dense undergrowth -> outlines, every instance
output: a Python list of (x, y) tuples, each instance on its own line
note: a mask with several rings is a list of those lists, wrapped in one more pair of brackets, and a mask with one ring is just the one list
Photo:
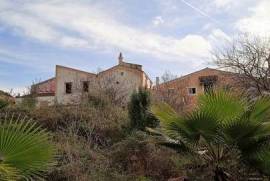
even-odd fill
[[(100, 181), (124, 181), (129, 180), (146, 181), (151, 180), (155, 181), (172, 180), (176, 181), (185, 179), (192, 180), (212, 180), (213, 176), (212, 170), (206, 162), (202, 159), (193, 155), (182, 154), (159, 144), (156, 136), (150, 133), (138, 126), (138, 129), (132, 127), (132, 116), (129, 116), (130, 112), (130, 107), (117, 106), (107, 101), (106, 104), (86, 104), (74, 106), (62, 106), (58, 105), (49, 107), (34, 108), (28, 105), (10, 106), (0, 109), (0, 117), (14, 117), (12, 119), (26, 117), (31, 118), (44, 128), (48, 130), (53, 137), (53, 141), (57, 149), (56, 165), (49, 170), (46, 174), (46, 180), (55, 181), (87, 181), (91, 180)], [(260, 174), (245, 166), (233, 159), (228, 159), (224, 164), (224, 170), (238, 180), (245, 180), (252, 177), (257, 178), (263, 178)], [(140, 116), (140, 119), (149, 119), (149, 116)], [(140, 114), (148, 114), (147, 109)]]
[(53, 141), (58, 149), (57, 164), (47, 174), (46, 179), (51, 181), (70, 180), (86, 181), (91, 180), (162, 180), (166, 180), (184, 175), (184, 173), (181, 169), (177, 160), (181, 159), (178, 154), (169, 149), (155, 144), (155, 139), (144, 132), (130, 129), (130, 124), (128, 116), (128, 112), (125, 108), (109, 105), (105, 106), (82, 105), (78, 106), (63, 106), (45, 107), (33, 109), (28, 109), (25, 107), (8, 107), (1, 110), (1, 116), (20, 117), (27, 116), (37, 122), (49, 131), (53, 136)]

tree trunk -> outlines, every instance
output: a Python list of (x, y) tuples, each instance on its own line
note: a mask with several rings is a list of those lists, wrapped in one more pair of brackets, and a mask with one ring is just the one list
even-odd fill
[(214, 172), (215, 173), (214, 178), (215, 181), (227, 181), (229, 178), (227, 174), (225, 173), (223, 169), (217, 166), (216, 167), (216, 168)]

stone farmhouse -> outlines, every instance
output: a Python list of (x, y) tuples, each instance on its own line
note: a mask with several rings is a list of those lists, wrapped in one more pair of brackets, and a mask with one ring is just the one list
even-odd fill
[(207, 68), (204, 69), (200, 70), (181, 77), (175, 79), (164, 83), (159, 84), (159, 78), (156, 79), (156, 84), (153, 89), (155, 94), (163, 99), (163, 101), (171, 103), (176, 105), (182, 109), (179, 111), (187, 111), (192, 109), (197, 103), (198, 99), (198, 95), (211, 91), (211, 90), (220, 88), (225, 89), (237, 88), (237, 78), (238, 80), (237, 74), (225, 71), (215, 69)]
[[(121, 53), (120, 53), (117, 65), (98, 73), (92, 73), (79, 70), (72, 68), (56, 65), (55, 77), (39, 83), (32, 85), (31, 90), (31, 94), (34, 95), (37, 101), (37, 106), (60, 104), (64, 105), (77, 104), (83, 101), (85, 97), (84, 96), (97, 91), (107, 89), (116, 91), (114, 95), (126, 103), (128, 102), (130, 95), (141, 87), (143, 88), (150, 89), (159, 100), (167, 102), (172, 105), (176, 105), (175, 109), (182, 109), (179, 111), (187, 111), (192, 109), (197, 103), (199, 95), (217, 88), (230, 89), (238, 89), (239, 87), (237, 81), (239, 77), (237, 74), (225, 71), (210, 68), (206, 68), (175, 79), (167, 82), (161, 83), (159, 82), (159, 78), (157, 76), (155, 87), (149, 77), (143, 70), (141, 65), (129, 63), (125, 62)], [(16, 102), (20, 102), (24, 98), (17, 98)]]
[(122, 94), (127, 99), (123, 101), (127, 101), (132, 92), (140, 88), (140, 87), (150, 89), (152, 88), (152, 82), (148, 76), (143, 70), (141, 65), (129, 63), (125, 62), (121, 53), (120, 54), (118, 60), (119, 61), (117, 65), (96, 74), (75, 69), (58, 65), (56, 65), (55, 77), (31, 86), (31, 92), (35, 97), (37, 101), (37, 106), (48, 105), (48, 106), (52, 105), (56, 103), (65, 105), (74, 104), (80, 103), (84, 95), (98, 88), (104, 88), (105, 86), (110, 89), (113, 89), (118, 91), (117, 95)]

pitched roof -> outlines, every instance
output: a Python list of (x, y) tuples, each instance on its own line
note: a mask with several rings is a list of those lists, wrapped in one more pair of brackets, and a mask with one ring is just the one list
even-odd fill
[(91, 75), (97, 75), (94, 73), (88, 72), (77, 69), (64, 66), (60, 65), (56, 65), (56, 69), (57, 67), (67, 69), (74, 71), (83, 73)]
[(197, 73), (209, 70), (222, 72), (224, 73), (235, 74), (232, 72), (227, 71), (211, 68), (208, 67), (204, 68), (200, 70), (193, 72), (177, 78), (166, 82), (164, 82), (158, 85), (161, 85), (170, 83), (184, 79)]

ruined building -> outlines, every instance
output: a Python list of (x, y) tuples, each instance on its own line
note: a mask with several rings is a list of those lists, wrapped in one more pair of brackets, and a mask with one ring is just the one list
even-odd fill
[(159, 79), (157, 76), (156, 84), (154, 88), (155, 95), (164, 100), (161, 100), (167, 102), (177, 107), (174, 108), (179, 110), (177, 111), (185, 111), (192, 110), (197, 103), (198, 99), (198, 95), (209, 92), (215, 89), (230, 89), (232, 88), (237, 89), (237, 83), (238, 78), (236, 74), (229, 72), (210, 68), (206, 68), (189, 74), (164, 83), (159, 84)]
[(35, 97), (37, 101), (38, 106), (45, 105), (52, 105), (56, 103), (66, 105), (70, 104), (79, 103), (82, 99), (83, 95), (98, 89), (106, 88), (110, 90), (116, 90), (116, 96), (123, 96), (124, 101), (127, 101), (132, 92), (136, 90), (141, 87), (150, 89), (152, 86), (152, 82), (145, 72), (143, 70), (141, 65), (129, 63), (125, 62), (121, 53), (120, 54), (118, 60), (118, 65), (96, 74), (75, 69), (58, 65), (56, 65), (55, 77), (39, 83), (32, 86), (31, 91)]

